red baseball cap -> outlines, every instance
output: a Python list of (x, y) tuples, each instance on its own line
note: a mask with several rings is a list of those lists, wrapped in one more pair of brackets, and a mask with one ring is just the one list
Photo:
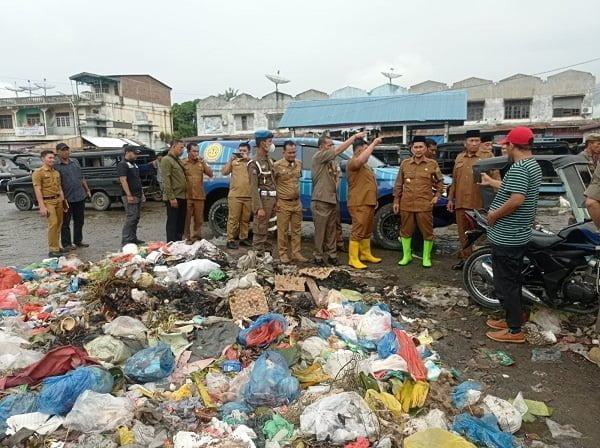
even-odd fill
[(506, 138), (498, 142), (500, 144), (505, 144), (510, 143), (520, 145), (529, 145), (533, 143), (534, 135), (530, 128), (524, 127), (516, 127), (511, 130), (506, 137)]

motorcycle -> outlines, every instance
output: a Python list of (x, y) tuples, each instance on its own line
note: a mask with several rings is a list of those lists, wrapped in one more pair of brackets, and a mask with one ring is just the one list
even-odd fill
[[(522, 271), (522, 297), (525, 303), (538, 304), (561, 310), (583, 314), (593, 313), (598, 310), (598, 303), (600, 279), (600, 234), (592, 222), (584, 221), (567, 227), (555, 234), (544, 229), (540, 226), (535, 226), (524, 260)], [(495, 298), (491, 251), (491, 247), (484, 247), (474, 251), (466, 261), (462, 271), (464, 287), (476, 303), (487, 308), (501, 308), (500, 302)], [(474, 210), (466, 213), (474, 226), (474, 230), (467, 231), (467, 247), (472, 246), (478, 238), (487, 233), (489, 228), (486, 210)]]

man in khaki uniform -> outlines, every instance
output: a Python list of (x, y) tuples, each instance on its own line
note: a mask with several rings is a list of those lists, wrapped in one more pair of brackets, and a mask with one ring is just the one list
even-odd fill
[(163, 199), (166, 203), (167, 212), (166, 231), (167, 242), (182, 240), (185, 227), (187, 208), (187, 189), (185, 172), (182, 164), (180, 158), (184, 150), (184, 145), (182, 141), (178, 140), (172, 142), (168, 154), (161, 161), (161, 174), (163, 193)]
[(333, 140), (327, 136), (320, 137), (318, 141), (319, 151), (313, 156), (312, 165), (312, 179), (313, 183), (312, 198), (312, 212), (315, 231), (315, 242), (314, 257), (316, 265), (325, 265), (325, 255), (329, 265), (338, 265), (336, 245), (337, 235), (336, 228), (338, 201), (337, 193), (338, 169), (335, 158), (356, 141), (362, 139), (366, 136), (366, 132), (360, 132), (349, 138), (338, 147), (334, 147)]
[(473, 175), (473, 165), (480, 160), (493, 157), (492, 153), (486, 150), (481, 149), (480, 131), (476, 130), (469, 130), (466, 134), (464, 144), (465, 150), (456, 157), (452, 175), (453, 180), (449, 190), (447, 209), (451, 212), (455, 212), (460, 247), (459, 256), (459, 262), (451, 268), (455, 270), (462, 270), (465, 261), (472, 252), (472, 247), (465, 248), (467, 240), (465, 232), (474, 228), (472, 223), (467, 218), (466, 212), (476, 209), (482, 208), (483, 204), (481, 194), (480, 187), (475, 181)]
[(47, 234), (49, 250), (48, 257), (60, 257), (64, 251), (60, 249), (59, 237), (62, 225), (63, 215), (68, 209), (68, 205), (64, 199), (61, 183), (60, 173), (54, 168), (55, 160), (55, 153), (49, 150), (43, 150), (40, 155), (43, 163), (42, 167), (35, 170), (32, 175), (32, 182), (35, 194), (39, 207), (39, 212), (42, 217), (46, 217), (48, 222), (48, 229)]
[(253, 241), (253, 247), (259, 256), (263, 255), (267, 252), (272, 253), (272, 246), (268, 239), (268, 233), (271, 220), (275, 215), (275, 210), (277, 201), (276, 194), (276, 187), (274, 169), (274, 161), (268, 156), (276, 149), (272, 141), (273, 135), (269, 130), (259, 130), (254, 133), (257, 150), (257, 155), (248, 165), (248, 170), (250, 182), (250, 191), (252, 198), (252, 209), (254, 214)]
[(348, 207), (352, 220), (352, 228), (349, 245), (349, 265), (357, 269), (364, 269), (368, 267), (360, 261), (365, 261), (378, 264), (382, 260), (373, 256), (371, 252), (371, 238), (373, 230), (375, 210), (377, 206), (377, 184), (374, 172), (367, 162), (376, 146), (381, 143), (382, 138), (376, 138), (370, 145), (364, 140), (356, 140), (353, 145), (354, 155), (348, 162), (346, 167), (349, 189)]
[(213, 172), (209, 165), (205, 163), (203, 158), (199, 154), (198, 144), (190, 143), (187, 145), (188, 157), (182, 160), (186, 177), (187, 193), (187, 207), (184, 234), (183, 236), (187, 243), (192, 243), (201, 239), (201, 228), (203, 223), (205, 196), (203, 181), (204, 175), (213, 178)]
[[(290, 140), (284, 142), (283, 153), (283, 158), (274, 163), (274, 168), (277, 197), (277, 229), (279, 254), (281, 262), (286, 263), (292, 261), (304, 262), (308, 261), (301, 253), (301, 240), (302, 206), (300, 199), (300, 189), (299, 180), (302, 175), (302, 162), (296, 159), (296, 144)], [(288, 253), (288, 230), (291, 238), (291, 259)]]
[(247, 247), (253, 246), (248, 237), (252, 203), (251, 200), (248, 166), (250, 147), (249, 143), (240, 143), (238, 147), (238, 153), (233, 155), (221, 171), (223, 175), (231, 175), (228, 197), (227, 244), (228, 249), (237, 249), (240, 244)]
[(416, 227), (418, 227), (424, 239), (423, 256), (422, 266), (431, 267), (431, 254), (433, 246), (433, 217), (432, 213), (433, 207), (438, 201), (443, 191), (443, 177), (437, 162), (425, 157), (427, 149), (425, 137), (417, 136), (413, 138), (411, 146), (412, 157), (403, 161), (398, 172), (394, 188), (394, 198), (393, 209), (395, 214), (400, 214), (401, 220), (401, 240), (403, 251), (403, 257), (398, 264), (402, 266), (406, 265), (412, 261), (412, 251), (411, 246), (412, 236)]
[(590, 134), (586, 136), (585, 143), (585, 148), (580, 154), (581, 157), (585, 159), (588, 163), (591, 173), (593, 173), (598, 165), (598, 161), (600, 158), (600, 134)]
[(493, 140), (493, 136), (491, 135), (483, 135), (480, 138), (479, 152), (485, 152), (489, 153), (493, 156), (494, 155)]

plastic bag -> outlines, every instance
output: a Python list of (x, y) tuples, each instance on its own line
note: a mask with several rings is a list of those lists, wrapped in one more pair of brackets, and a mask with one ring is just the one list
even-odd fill
[(323, 352), (330, 349), (329, 344), (325, 340), (321, 338), (316, 336), (312, 336), (303, 341), (299, 342), (301, 349), (302, 358), (310, 362), (314, 361), (316, 358), (320, 357)]
[(212, 372), (212, 371), (207, 374), (205, 378), (207, 391), (211, 397), (218, 401), (225, 403), (226, 402), (235, 400), (235, 397), (231, 398), (229, 395), (230, 383), (229, 377), (225, 376), (225, 375), (218, 372)]
[(4, 290), (12, 288), (22, 282), (21, 276), (14, 270), (7, 267), (0, 267), (0, 290)]
[(553, 438), (582, 438), (582, 433), (574, 429), (573, 425), (561, 425), (554, 421), (546, 417), (546, 423), (550, 431)]
[(455, 387), (452, 393), (452, 399), (453, 403), (458, 409), (462, 409), (467, 406), (473, 405), (478, 401), (481, 396), (481, 391), (483, 388), (482, 383), (470, 381), (466, 381)]
[(254, 407), (266, 406), (271, 408), (294, 402), (298, 397), (300, 392), (300, 388), (298, 379), (292, 376), (285, 360), (280, 354), (272, 351), (267, 351), (260, 356), (256, 362), (252, 371), (249, 382), (244, 392), (245, 399), (247, 403)]
[(541, 308), (531, 313), (530, 320), (531, 322), (535, 322), (538, 325), (545, 331), (549, 331), (556, 335), (560, 334), (561, 330), (561, 319), (556, 313), (549, 309), (545, 308)]
[(306, 407), (300, 417), (300, 430), (307, 435), (314, 435), (318, 441), (330, 440), (334, 444), (340, 444), (353, 441), (360, 437), (364, 437), (374, 440), (379, 432), (379, 423), (376, 416), (370, 409), (365, 401), (355, 392), (343, 392), (338, 394), (325, 397)]
[(513, 433), (513, 434), (519, 430), (522, 424), (522, 418), (526, 411), (521, 413), (510, 403), (507, 401), (491, 395), (487, 395), (483, 400), (483, 402), (490, 410), (493, 415), (497, 418), (500, 427), (503, 431)]
[(422, 381), (426, 379), (427, 375), (427, 370), (422, 359), (417, 351), (414, 341), (407, 333), (401, 330), (394, 329), (392, 330), (396, 337), (398, 342), (399, 348), (398, 354), (408, 363), (408, 370), (412, 378), (416, 381)]
[(137, 383), (143, 383), (155, 381), (162, 379), (170, 375), (173, 371), (175, 367), (175, 358), (169, 346), (161, 342), (157, 345), (138, 352), (128, 359), (123, 370), (124, 374)]
[(323, 371), (329, 375), (332, 379), (339, 379), (354, 371), (356, 365), (361, 358), (360, 355), (348, 350), (337, 350), (328, 357), (327, 361), (323, 367)]
[(265, 436), (267, 440), (284, 441), (292, 439), (295, 430), (294, 425), (290, 423), (285, 419), (279, 415), (275, 414), (270, 420), (266, 421), (262, 429), (262, 431)]
[(6, 434), (11, 435), (15, 434), (22, 429), (28, 429), (42, 435), (50, 434), (57, 430), (64, 422), (64, 417), (60, 416), (50, 416), (50, 415), (37, 412), (20, 414), (9, 417), (6, 421), (7, 429)]
[(358, 327), (358, 335), (360, 338), (372, 341), (378, 341), (387, 333), (391, 330), (391, 316), (389, 312), (384, 311), (378, 307), (372, 307), (367, 313), (363, 315)]
[(213, 271), (220, 268), (218, 264), (210, 260), (206, 259), (195, 259), (193, 260), (176, 265), (176, 268), (179, 274), (181, 280), (185, 281), (194, 280), (198, 280), (204, 276), (209, 275)]
[(391, 370), (397, 371), (408, 372), (408, 366), (405, 360), (399, 355), (393, 354), (385, 359), (381, 359), (373, 360), (370, 364), (370, 373), (374, 374), (377, 372)]
[(473, 442), (491, 448), (513, 448), (513, 442), (515, 439), (511, 434), (503, 432), (498, 428), (497, 420), (492, 414), (487, 414), (481, 419), (472, 416), (468, 414), (460, 414), (455, 416), (452, 430), (466, 437)]
[(42, 388), (39, 395), (39, 412), (54, 415), (65, 415), (70, 411), (80, 394), (87, 390), (102, 393), (111, 393), (113, 386), (113, 378), (109, 372), (103, 369), (96, 367), (80, 367), (64, 375), (51, 377), (44, 380)]
[(403, 448), (475, 448), (477, 447), (463, 438), (443, 429), (437, 428), (429, 428), (414, 434), (404, 439)]
[(21, 345), (29, 345), (28, 341), (20, 337), (5, 332), (0, 330), (0, 371), (19, 369), (25, 367), (38, 361), (43, 358), (43, 353), (23, 348), (21, 348)]
[(134, 405), (126, 398), (115, 397), (109, 394), (85, 390), (77, 399), (72, 409), (67, 415), (63, 426), (75, 431), (86, 432), (100, 432), (111, 431), (120, 426), (128, 424), (134, 418)]
[(398, 352), (399, 346), (395, 333), (390, 331), (383, 336), (377, 343), (377, 350), (378, 354), (381, 359), (385, 359), (389, 356)]
[(0, 290), (0, 310), (20, 309), (20, 305), (17, 299), (17, 297), (25, 296), (29, 293), (28, 288), (24, 285), (19, 285), (19, 286), (12, 288)]
[(380, 415), (381, 411), (389, 411), (392, 415), (394, 417), (398, 419), (402, 416), (403, 411), (400, 402), (391, 394), (384, 392), (378, 392), (372, 389), (366, 390), (365, 400), (371, 409), (379, 415)]
[(112, 321), (103, 325), (103, 330), (105, 334), (117, 337), (128, 337), (137, 339), (143, 341), (146, 339), (146, 333), (148, 330), (146, 326), (139, 320), (128, 316), (119, 316)]
[(0, 400), (0, 435), (4, 435), (7, 428), (7, 419), (12, 416), (35, 412), (38, 408), (38, 398), (36, 394), (31, 393), (23, 393), (10, 395)]
[(305, 388), (327, 381), (331, 379), (322, 369), (321, 364), (315, 363), (308, 367), (307, 368), (293, 371), (292, 373), (300, 382), (302, 387)]
[(129, 358), (132, 354), (131, 352), (123, 342), (112, 336), (108, 335), (104, 335), (96, 338), (84, 345), (84, 347), (90, 356), (102, 361), (113, 364), (120, 364)]
[(431, 409), (426, 416), (422, 417), (413, 418), (406, 422), (402, 432), (406, 436), (422, 431), (424, 431), (430, 428), (436, 428), (444, 430), (448, 430), (448, 423), (444, 412), (439, 409)]
[(245, 347), (266, 347), (276, 340), (279, 336), (283, 335), (287, 329), (287, 323), (284, 317), (280, 314), (270, 313), (261, 316), (248, 328), (241, 331), (238, 336), (238, 342)]

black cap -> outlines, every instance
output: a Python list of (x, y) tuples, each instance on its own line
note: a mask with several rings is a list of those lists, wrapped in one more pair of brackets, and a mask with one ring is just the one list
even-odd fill
[(141, 152), (137, 147), (128, 145), (130, 146), (125, 146), (124, 149), (123, 147), (124, 153), (130, 152), (134, 152), (136, 154), (140, 154)]
[(472, 138), (477, 138), (481, 137), (480, 131), (478, 130), (468, 130), (465, 135), (465, 139)]
[(412, 140), (411, 145), (416, 144), (414, 143), (421, 142), (427, 144), (427, 140), (425, 136), (414, 136)]
[(60, 143), (56, 145), (56, 149), (57, 151), (65, 149), (70, 149), (68, 145), (64, 143)]
[(481, 143), (493, 142), (493, 135), (489, 135), (489, 134), (487, 135), (482, 135), (481, 138)]

